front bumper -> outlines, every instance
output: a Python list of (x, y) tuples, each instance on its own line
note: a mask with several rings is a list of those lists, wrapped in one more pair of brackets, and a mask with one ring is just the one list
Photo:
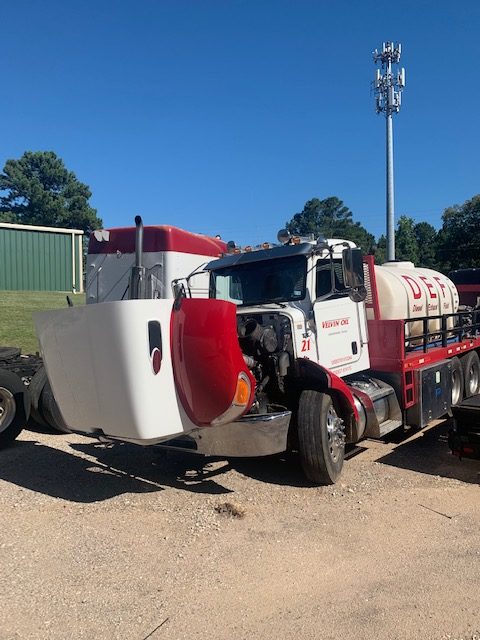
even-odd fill
[(178, 439), (162, 442), (159, 446), (169, 448), (187, 449), (192, 452), (211, 456), (234, 457), (248, 457), (265, 456), (283, 452), (287, 449), (287, 438), (291, 415), (291, 411), (284, 411), (270, 414), (252, 415), (245, 416), (234, 422), (225, 425), (204, 427), (193, 430), (188, 435)]

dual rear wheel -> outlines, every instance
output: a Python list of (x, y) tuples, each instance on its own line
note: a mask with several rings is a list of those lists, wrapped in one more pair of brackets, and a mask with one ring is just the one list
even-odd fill
[(480, 359), (476, 351), (470, 351), (461, 358), (461, 362), (464, 380), (464, 394), (466, 398), (470, 397), (479, 393), (480, 391)]
[(452, 394), (451, 401), (452, 406), (456, 406), (462, 402), (463, 398), (467, 398), (480, 393), (480, 359), (477, 352), (472, 350), (460, 357), (455, 357), (451, 359)]

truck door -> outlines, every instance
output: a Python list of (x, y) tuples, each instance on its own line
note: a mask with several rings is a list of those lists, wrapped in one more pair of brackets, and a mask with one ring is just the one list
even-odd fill
[[(330, 287), (330, 270), (328, 265), (328, 278), (322, 266), (317, 272), (316, 292), (317, 298), (313, 306), (316, 331), (317, 355), (318, 363), (341, 376), (367, 369), (369, 365), (367, 332), (364, 306), (363, 302), (355, 303), (347, 294), (335, 293), (329, 296), (326, 292)], [(341, 291), (342, 285), (340, 269), (335, 265), (335, 288)]]

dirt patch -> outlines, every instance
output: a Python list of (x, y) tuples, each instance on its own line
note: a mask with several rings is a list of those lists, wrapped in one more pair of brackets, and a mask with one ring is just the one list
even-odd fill
[(236, 518), (241, 518), (245, 517), (246, 513), (245, 508), (238, 504), (230, 502), (225, 502), (214, 506), (217, 513), (218, 513)]

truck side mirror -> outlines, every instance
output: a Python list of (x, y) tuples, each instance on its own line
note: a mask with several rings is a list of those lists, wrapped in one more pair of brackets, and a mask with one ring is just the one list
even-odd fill
[(349, 291), (349, 295), (352, 300), (356, 302), (362, 301), (366, 298), (367, 292), (364, 283), (363, 256), (361, 250), (357, 248), (347, 247), (342, 252), (343, 273), (345, 286)]
[(187, 297), (186, 294), (185, 286), (182, 282), (174, 281), (172, 284), (174, 298), (177, 300), (181, 298)]

